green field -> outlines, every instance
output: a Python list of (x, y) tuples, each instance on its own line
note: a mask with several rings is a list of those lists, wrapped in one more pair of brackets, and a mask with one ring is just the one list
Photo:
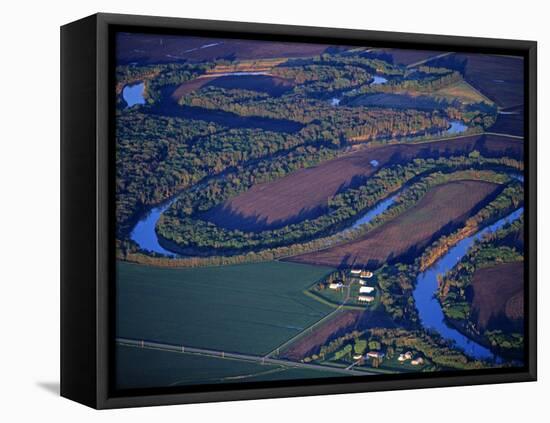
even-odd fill
[(159, 268), (119, 262), (117, 266), (117, 337), (141, 339), (226, 351), (261, 355), (269, 352), (330, 312), (332, 308), (303, 294), (304, 290), (333, 270), (327, 267), (278, 262), (186, 269)]
[(338, 373), (306, 369), (296, 369), (270, 364), (259, 364), (245, 361), (163, 351), (151, 349), (144, 349), (126, 346), (117, 346), (116, 354), (117, 362), (116, 384), (119, 389), (132, 388), (167, 387), (200, 384), (264, 381), (334, 377), (338, 377)]

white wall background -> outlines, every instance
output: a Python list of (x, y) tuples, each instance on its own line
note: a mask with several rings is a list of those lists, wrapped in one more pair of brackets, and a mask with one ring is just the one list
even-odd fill
[[(544, 241), (550, 239), (550, 229), (543, 217), (550, 214), (548, 187), (550, 183), (548, 116), (550, 112), (547, 77), (550, 70), (550, 33), (547, 13), (542, 1), (466, 1), (454, 2), (417, 0), (367, 1), (338, 0), (309, 2), (294, 0), (258, 1), (234, 0), (196, 0), (180, 1), (150, 0), (40, 1), (12, 0), (3, 3), (0, 44), (0, 106), (1, 110), (0, 139), (0, 223), (0, 401), (0, 420), (7, 422), (32, 421), (107, 421), (128, 422), (181, 420), (191, 422), (285, 422), (398, 421), (447, 422), (485, 421), (496, 422), (541, 421), (544, 410), (548, 410), (549, 372), (547, 362), (549, 338), (541, 332), (548, 328), (550, 303), (546, 284), (550, 249)], [(59, 376), (59, 89), (59, 26), (98, 11), (320, 26), (524, 39), (539, 41), (539, 358), (539, 383), (530, 383), (255, 401), (96, 412), (57, 396)]]

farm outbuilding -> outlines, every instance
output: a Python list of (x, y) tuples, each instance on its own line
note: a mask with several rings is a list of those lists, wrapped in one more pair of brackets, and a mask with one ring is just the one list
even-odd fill
[(375, 289), (374, 287), (366, 286), (361, 286), (359, 290), (359, 291), (361, 294), (365, 293), (367, 294), (372, 293)]
[(358, 297), (358, 301), (363, 302), (369, 303), (373, 301), (374, 301), (375, 298), (371, 296), (363, 295), (359, 295)]
[(370, 351), (367, 353), (367, 357), (370, 358), (375, 358), (379, 359), (384, 357), (384, 353), (383, 353), (379, 351)]

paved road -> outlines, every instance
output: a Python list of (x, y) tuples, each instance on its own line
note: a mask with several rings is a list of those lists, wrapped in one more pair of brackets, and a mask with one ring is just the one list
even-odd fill
[(172, 352), (198, 354), (221, 358), (228, 358), (255, 362), (259, 362), (263, 364), (271, 364), (294, 368), (299, 368), (332, 372), (339, 373), (343, 375), (364, 375), (375, 374), (369, 372), (350, 369), (303, 363), (246, 354), (226, 352), (222, 351), (178, 345), (162, 343), (152, 341), (131, 339), (127, 338), (116, 338), (117, 344), (139, 348), (144, 348), (155, 349)]

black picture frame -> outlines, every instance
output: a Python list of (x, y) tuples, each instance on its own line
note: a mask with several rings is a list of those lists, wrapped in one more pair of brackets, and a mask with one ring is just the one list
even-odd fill
[[(536, 224), (537, 54), (537, 42), (525, 41), (295, 26), (108, 14), (99, 13), (61, 27), (61, 395), (97, 409), (328, 394), (514, 382), (535, 381), (537, 377), (537, 303)], [(113, 368), (114, 261), (114, 156), (113, 135), (114, 85), (113, 32), (126, 29), (143, 32), (187, 34), (332, 44), (358, 45), (522, 55), (525, 59), (525, 172), (526, 271), (525, 278), (526, 366), (519, 369), (492, 369), (463, 372), (376, 376), (319, 380), (260, 383), (202, 388), (164, 389), (116, 392), (111, 384)]]

